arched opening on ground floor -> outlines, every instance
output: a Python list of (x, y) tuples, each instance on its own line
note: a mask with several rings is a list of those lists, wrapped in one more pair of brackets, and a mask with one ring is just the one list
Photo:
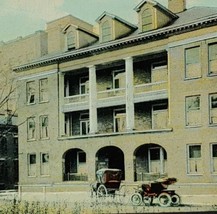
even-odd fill
[(122, 180), (124, 180), (125, 179), (124, 154), (122, 150), (117, 147), (113, 146), (107, 146), (98, 150), (98, 151), (96, 154), (96, 170), (103, 168), (114, 168), (121, 169), (122, 171)]
[(145, 144), (140, 146), (135, 150), (134, 155), (134, 181), (147, 181), (154, 180), (158, 178), (167, 176), (167, 153), (165, 149), (159, 145), (155, 144)]
[(63, 181), (87, 181), (88, 179), (87, 173), (86, 154), (83, 150), (75, 148), (76, 149), (71, 149), (67, 151), (63, 154)]

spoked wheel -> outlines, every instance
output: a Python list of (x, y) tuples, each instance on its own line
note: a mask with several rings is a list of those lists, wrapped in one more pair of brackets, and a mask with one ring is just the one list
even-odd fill
[(171, 205), (175, 206), (179, 206), (181, 202), (180, 196), (176, 194), (173, 194), (171, 197)]
[(171, 197), (168, 193), (165, 192), (161, 193), (158, 197), (158, 199), (160, 206), (167, 207), (171, 205)]
[(97, 197), (106, 197), (108, 193), (106, 187), (105, 186), (101, 184), (98, 188), (97, 191)]
[(137, 205), (137, 206), (141, 204), (142, 202), (142, 197), (139, 193), (135, 193), (131, 196), (130, 200), (133, 205)]
[(152, 205), (153, 201), (153, 197), (151, 197), (145, 196), (147, 197), (143, 197), (143, 203), (148, 206)]

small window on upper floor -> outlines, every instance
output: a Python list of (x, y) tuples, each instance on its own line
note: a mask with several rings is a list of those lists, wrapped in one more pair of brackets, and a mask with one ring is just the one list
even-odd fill
[(192, 127), (196, 126), (201, 125), (201, 116), (200, 97), (201, 96), (198, 95), (194, 96), (186, 97), (186, 126), (190, 126), (188, 127), (194, 126)]
[(142, 13), (141, 19), (142, 21), (142, 31), (148, 31), (152, 29), (153, 28), (152, 25), (153, 25), (152, 20), (152, 10), (150, 8), (146, 8)]
[(36, 90), (35, 81), (29, 81), (31, 82), (27, 82), (26, 87), (26, 92), (27, 104), (34, 104), (35, 102), (35, 94)]
[(112, 29), (110, 24), (109, 21), (105, 21), (102, 25), (102, 42), (106, 42), (111, 40), (112, 38)]
[(48, 79), (46, 78), (42, 79), (40, 79), (39, 82), (39, 100), (40, 102), (44, 102), (48, 101)]
[(210, 124), (214, 125), (213, 124), (217, 125), (217, 93), (215, 94), (211, 94), (209, 98), (210, 102), (210, 115), (209, 113), (210, 117)]
[(213, 173), (217, 173), (217, 144), (215, 143), (216, 144), (211, 144), (211, 172)]
[(69, 31), (67, 34), (67, 50), (70, 50), (75, 49), (76, 45), (75, 40), (75, 36), (73, 31)]
[(209, 75), (217, 75), (217, 45), (216, 43), (214, 44), (210, 44), (209, 47), (209, 54), (208, 52), (209, 58)]
[(189, 48), (185, 50), (185, 78), (196, 78), (201, 77), (201, 73), (200, 52), (200, 47), (192, 47), (194, 48)]
[(126, 83), (125, 76), (125, 70), (123, 69), (119, 69), (121, 70), (117, 70), (113, 71), (113, 89), (125, 88), (125, 83), (126, 85), (125, 81)]
[(202, 172), (203, 166), (202, 166), (201, 149), (201, 145), (197, 145), (198, 144), (194, 145), (188, 145), (188, 157), (187, 162), (188, 174), (201, 174)]

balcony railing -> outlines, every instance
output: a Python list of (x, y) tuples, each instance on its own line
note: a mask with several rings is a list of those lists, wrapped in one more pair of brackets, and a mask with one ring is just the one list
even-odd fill
[[(167, 89), (168, 85), (168, 82), (166, 81), (161, 81), (163, 82), (145, 83), (147, 84), (136, 85), (134, 88), (134, 93), (136, 94), (154, 91), (159, 91), (165, 89)], [(125, 96), (125, 88), (119, 88), (117, 89), (110, 89), (103, 91), (98, 92), (97, 95), (97, 99), (104, 99), (114, 97), (121, 97)], [(80, 95), (76, 95), (64, 97), (64, 104), (76, 103), (83, 102), (88, 102), (89, 100), (89, 94), (78, 94)]]
[(168, 85), (168, 82), (166, 81), (162, 81), (162, 82), (146, 83), (147, 84), (136, 85), (134, 89), (134, 92), (135, 94), (140, 93), (155, 91), (164, 90), (162, 89), (167, 89)]
[(102, 99), (111, 97), (124, 96), (125, 94), (125, 88), (119, 88), (117, 89), (109, 89), (105, 91), (102, 91), (98, 92), (97, 97), (99, 98), (97, 99)]
[(80, 95), (76, 95), (64, 97), (64, 104), (67, 104), (79, 102), (84, 102), (88, 101), (89, 97), (89, 94), (78, 94)]
[(64, 173), (63, 176), (64, 181), (87, 181), (88, 179), (88, 175), (86, 174), (69, 173)]

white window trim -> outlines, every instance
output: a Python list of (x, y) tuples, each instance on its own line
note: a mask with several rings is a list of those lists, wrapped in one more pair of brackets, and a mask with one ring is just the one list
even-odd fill
[[(190, 172), (189, 161), (191, 159), (190, 156), (190, 147), (193, 146), (200, 146), (201, 156), (200, 158), (196, 158), (202, 161), (202, 145), (200, 144), (187, 144), (187, 148), (186, 146), (187, 150), (186, 152), (187, 156), (187, 161), (186, 159), (187, 163), (187, 169), (186, 167), (187, 171), (187, 175), (192, 176), (200, 176), (204, 174), (200, 173)], [(194, 159), (196, 159), (195, 157)]]
[[(217, 175), (217, 170), (215, 171), (214, 172), (213, 168), (214, 162), (213, 164), (214, 160), (213, 162), (214, 157), (212, 156), (213, 152), (213, 145), (217, 145), (217, 143), (211, 143), (210, 146), (210, 171), (212, 175)], [(217, 157), (214, 158), (217, 160)]]

